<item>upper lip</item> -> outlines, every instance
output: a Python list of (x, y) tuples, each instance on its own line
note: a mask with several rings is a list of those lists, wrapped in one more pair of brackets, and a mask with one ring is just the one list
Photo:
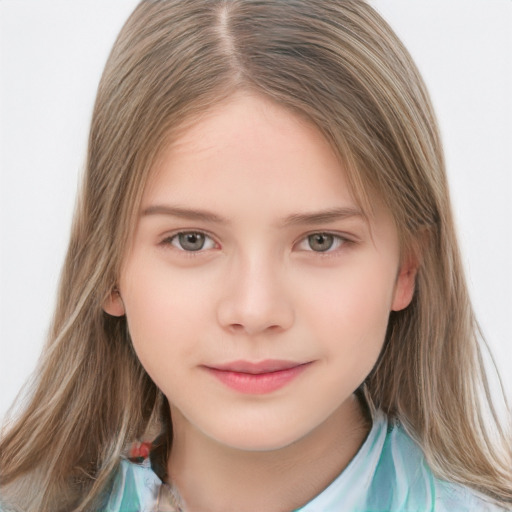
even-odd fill
[(283, 360), (265, 360), (257, 362), (254, 362), (242, 360), (238, 360), (222, 364), (207, 366), (207, 367), (214, 370), (234, 372), (238, 373), (257, 374), (270, 373), (289, 369), (306, 364), (293, 361)]

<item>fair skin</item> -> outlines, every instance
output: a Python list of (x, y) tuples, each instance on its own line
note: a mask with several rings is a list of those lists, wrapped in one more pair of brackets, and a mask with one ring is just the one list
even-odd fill
[(118, 291), (104, 305), (108, 314), (126, 316), (135, 351), (146, 370), (171, 403), (174, 437), (168, 469), (189, 511), (218, 512), (290, 511), (310, 501), (345, 468), (360, 446), (368, 432), (359, 403), (352, 395), (374, 366), (382, 347), (390, 311), (406, 308), (414, 291), (415, 266), (410, 258), (401, 258), (397, 232), (390, 213), (376, 200), (371, 219), (364, 218), (350, 191), (342, 164), (317, 129), (281, 107), (258, 96), (240, 93), (213, 109), (181, 134), (162, 154), (145, 191), (135, 233), (121, 271)]

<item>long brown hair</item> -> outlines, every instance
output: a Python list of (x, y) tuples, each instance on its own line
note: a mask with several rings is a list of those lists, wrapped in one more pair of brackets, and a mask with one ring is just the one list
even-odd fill
[(353, 192), (364, 208), (371, 208), (370, 194), (378, 193), (393, 214), (403, 246), (422, 250), (414, 300), (406, 310), (392, 313), (381, 358), (365, 383), (367, 400), (400, 420), (421, 445), (433, 470), (439, 477), (469, 485), (503, 503), (512, 503), (512, 457), (509, 444), (494, 411), (482, 363), (478, 327), (473, 316), (458, 249), (447, 188), (441, 144), (428, 94), (411, 57), (385, 21), (363, 0), (143, 0), (126, 23), (113, 48), (100, 83), (91, 126), (85, 176), (60, 285), (58, 305), (30, 400), (20, 416), (7, 426), (0, 445), (1, 460), (0, 481), (4, 498), (28, 511), (89, 510), (97, 506), (127, 445), (151, 428), (172, 434), (167, 402), (141, 366), (132, 349), (125, 319), (105, 315), (101, 306), (114, 288), (147, 177), (164, 145), (189, 122), (237, 90), (244, 89), (263, 95), (315, 123), (332, 145), (347, 168)]

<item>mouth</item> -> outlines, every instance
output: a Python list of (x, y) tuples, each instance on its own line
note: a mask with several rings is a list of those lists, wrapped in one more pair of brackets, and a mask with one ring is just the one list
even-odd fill
[(211, 366), (210, 368), (220, 371), (224, 371), (257, 375), (265, 373), (270, 373), (287, 370), (301, 365), (304, 363), (282, 360), (266, 360), (259, 362), (252, 362), (240, 360), (220, 365)]
[(241, 360), (213, 366), (203, 366), (207, 371), (226, 386), (241, 393), (250, 394), (264, 394), (273, 392), (285, 386), (301, 374), (312, 362), (301, 363), (299, 362), (279, 360), (267, 360), (259, 362), (242, 361)]

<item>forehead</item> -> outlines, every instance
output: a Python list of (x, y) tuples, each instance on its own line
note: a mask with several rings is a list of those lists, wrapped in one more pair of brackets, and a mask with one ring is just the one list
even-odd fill
[[(235, 198), (245, 189), (249, 195), (264, 194), (268, 198), (274, 198), (277, 203), (284, 203), (292, 196), (299, 200), (304, 196), (314, 199), (315, 193), (320, 193), (325, 200), (340, 201), (354, 203), (343, 165), (328, 142), (314, 125), (286, 109), (262, 97), (246, 94), (237, 94), (187, 125), (162, 152), (152, 171), (143, 202), (156, 201), (182, 193), (190, 199), (191, 194), (212, 198), (221, 193), (225, 200), (228, 190)], [(283, 197), (283, 190), (288, 190), (287, 197)]]

